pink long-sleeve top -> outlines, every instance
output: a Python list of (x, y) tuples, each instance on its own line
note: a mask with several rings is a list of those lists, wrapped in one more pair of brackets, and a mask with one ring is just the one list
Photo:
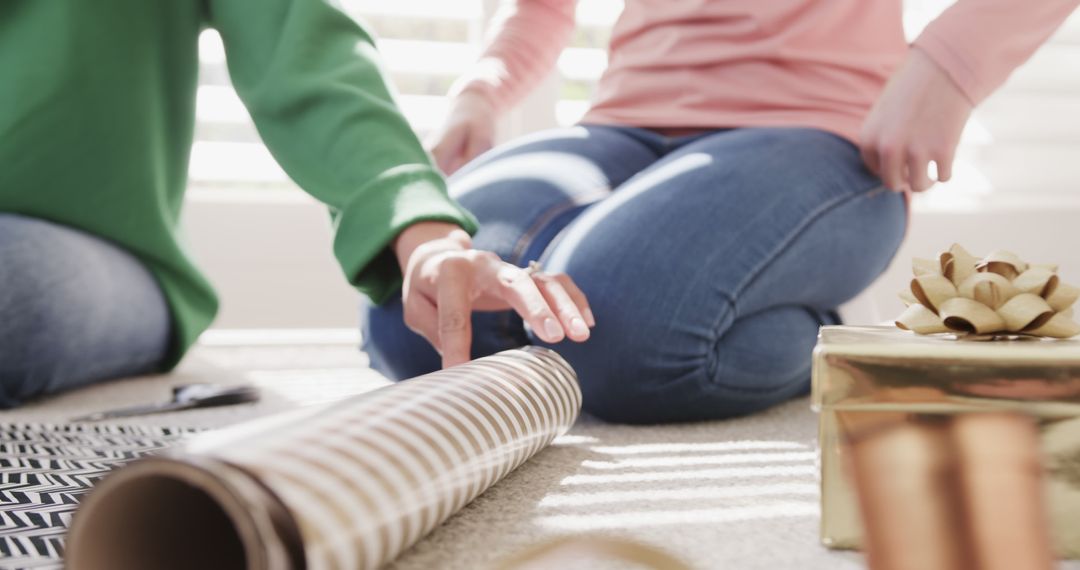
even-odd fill
[[(909, 48), (902, 29), (901, 0), (625, 0), (625, 7), (612, 32), (608, 67), (600, 80), (594, 100), (582, 122), (679, 129), (757, 126), (797, 126), (824, 129), (856, 142), (863, 119)], [(914, 44), (945, 70), (974, 105), (979, 103), (1006, 80), (1053, 32), (1078, 5), (1080, 0), (958, 0), (923, 31)], [(456, 85), (453, 93), (469, 90), (486, 95), (500, 112), (516, 103), (550, 71), (574, 30), (575, 0), (511, 0), (504, 3), (494, 18), (481, 59)]]

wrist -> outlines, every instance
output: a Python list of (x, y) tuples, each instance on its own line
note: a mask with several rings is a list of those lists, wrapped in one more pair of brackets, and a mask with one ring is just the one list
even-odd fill
[(456, 248), (467, 249), (471, 246), (471, 239), (467, 232), (457, 225), (449, 222), (429, 221), (422, 221), (409, 226), (399, 233), (392, 243), (391, 247), (403, 272), (412, 255), (419, 247), (427, 243), (438, 241), (442, 242), (446, 249)]
[(456, 80), (447, 93), (455, 102), (466, 100), (474, 100), (491, 109), (493, 113), (502, 110), (500, 104), (500, 89), (502, 82), (499, 78), (502, 73), (503, 65), (492, 59), (486, 59), (476, 63), (470, 71)]
[(495, 105), (489, 94), (478, 90), (469, 89), (463, 91), (456, 96), (453, 101), (453, 107), (457, 109), (465, 110), (471, 113), (486, 117), (495, 118), (497, 114)]
[(956, 80), (953, 74), (929, 53), (923, 49), (917, 47), (910, 49), (905, 65), (915, 77), (917, 77), (924, 87), (925, 91), (937, 97), (948, 96), (950, 100), (956, 102), (956, 106), (971, 109), (975, 106), (972, 100)]

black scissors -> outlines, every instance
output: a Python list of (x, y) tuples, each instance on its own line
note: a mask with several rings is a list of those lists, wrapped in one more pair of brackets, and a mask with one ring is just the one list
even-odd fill
[(173, 387), (172, 399), (168, 402), (131, 407), (94, 413), (72, 419), (71, 422), (87, 422), (191, 409), (231, 405), (259, 401), (259, 392), (254, 386), (226, 386), (210, 384), (187, 384)]

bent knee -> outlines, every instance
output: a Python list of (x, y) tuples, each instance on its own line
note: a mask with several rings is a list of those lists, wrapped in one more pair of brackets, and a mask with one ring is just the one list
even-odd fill
[[(783, 378), (773, 375), (762, 375), (752, 379), (747, 374), (737, 378), (709, 377), (705, 365), (672, 374), (610, 374), (585, 372), (580, 378), (583, 397), (583, 409), (590, 414), (606, 422), (633, 424), (651, 424), (719, 420), (742, 416), (761, 411), (806, 393), (809, 387), (809, 370)], [(745, 388), (751, 379), (762, 388)]]
[(59, 359), (57, 353), (63, 350), (65, 329), (64, 315), (59, 306), (42, 297), (36, 297), (27, 290), (18, 291), (7, 290), (0, 301), (0, 314), (5, 322), (0, 323), (0, 408), (12, 408), (47, 391), (56, 374)]
[(738, 319), (717, 340), (709, 356), (707, 375), (716, 388), (733, 392), (765, 393), (789, 391), (794, 383), (804, 388), (808, 387), (813, 349), (816, 343), (818, 328), (829, 319), (823, 312), (797, 305), (786, 305), (772, 308)]
[(168, 350), (171, 323), (165, 297), (148, 271), (133, 257), (97, 238), (43, 221), (11, 215), (0, 215), (0, 292), (0, 406), (11, 407), (27, 399), (105, 379), (156, 370)]
[(79, 311), (73, 304), (82, 303), (77, 285), (50, 265), (48, 258), (40, 256), (32, 247), (15, 246), (0, 247), (0, 265), (4, 270), (0, 277), (0, 406), (11, 407), (45, 389), (45, 385), (52, 375), (51, 370), (57, 360), (55, 352), (62, 349), (71, 330), (70, 314)]
[(709, 341), (658, 330), (645, 335), (631, 334), (598, 326), (592, 338), (584, 344), (562, 343), (555, 347), (577, 371), (583, 395), (583, 407), (590, 414), (608, 422), (639, 424), (716, 420), (751, 414), (807, 393), (809, 387), (811, 355), (819, 322), (815, 315), (800, 307), (772, 311), (734, 322), (717, 340)]

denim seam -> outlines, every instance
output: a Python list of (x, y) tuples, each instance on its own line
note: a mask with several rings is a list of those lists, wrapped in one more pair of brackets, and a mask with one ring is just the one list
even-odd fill
[[(14, 394), (10, 394), (13, 400), (20, 402), (25, 402), (31, 399), (65, 390), (65, 386), (54, 386), (53, 382), (57, 379), (57, 375), (47, 374), (41, 375), (39, 370), (30, 370), (28, 375), (22, 378), (17, 390)], [(126, 371), (124, 376), (130, 376), (150, 373), (152, 370), (143, 370), (144, 366), (159, 365), (163, 357), (146, 362), (145, 356), (134, 357), (128, 356), (123, 356), (100, 363), (95, 363), (95, 368), (99, 370), (115, 370), (119, 368), (125, 369), (135, 364), (140, 364), (139, 370)], [(39, 385), (42, 391), (30, 394), (26, 391), (28, 384)], [(94, 384), (100, 382), (103, 378), (94, 378), (77, 385), (82, 386)]]
[[(731, 322), (738, 320), (738, 297), (784, 250), (806, 230), (827, 213), (841, 206), (858, 199), (874, 197), (888, 190), (882, 183), (865, 190), (851, 195), (847, 195), (825, 202), (808, 216), (804, 220), (789, 236), (778, 244), (735, 290), (733, 294), (724, 294), (731, 306)], [(734, 393), (757, 394), (766, 394), (784, 391), (790, 389), (789, 384), (765, 389), (737, 387), (718, 384), (710, 380), (715, 376), (717, 363), (715, 346), (723, 339), (721, 328), (727, 319), (721, 317), (714, 327), (713, 351), (711, 351), (707, 369), (707, 378), (712, 389), (722, 389)]]
[(571, 198), (563, 201), (549, 208), (542, 213), (517, 240), (509, 256), (508, 261), (516, 265), (521, 265), (523, 253), (532, 245), (532, 240), (544, 230), (554, 220), (564, 213), (578, 207), (587, 205), (596, 200), (588, 200), (594, 196), (603, 197), (612, 190), (609, 185), (598, 185), (597, 187), (578, 199)]

